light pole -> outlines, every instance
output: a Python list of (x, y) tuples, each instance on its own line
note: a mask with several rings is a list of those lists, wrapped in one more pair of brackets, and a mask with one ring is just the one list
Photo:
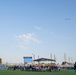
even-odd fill
[(51, 62), (52, 64), (52, 52), (50, 55)]
[[(33, 59), (34, 60), (35, 60), (35, 54), (32, 53)], [(35, 63), (34, 61), (32, 62)]]
[(54, 63), (56, 63), (56, 56), (54, 54), (54, 61), (55, 59)]
[(67, 62), (66, 55), (66, 53), (64, 53), (64, 61)]

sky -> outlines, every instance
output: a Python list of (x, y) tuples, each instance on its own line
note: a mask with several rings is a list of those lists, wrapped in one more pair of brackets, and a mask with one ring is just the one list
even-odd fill
[(35, 55), (35, 59), (38, 58), (38, 55), (41, 59), (41, 57), (50, 58), (50, 54), (52, 53), (52, 57), (54, 60), (54, 54), (55, 56), (58, 64), (64, 61), (64, 53), (66, 53), (66, 57), (68, 62), (70, 57), (70, 62), (75, 62), (76, 60), (76, 0), (0, 0), (0, 58), (2, 58), (3, 63), (23, 63), (23, 57), (26, 56), (31, 56)]

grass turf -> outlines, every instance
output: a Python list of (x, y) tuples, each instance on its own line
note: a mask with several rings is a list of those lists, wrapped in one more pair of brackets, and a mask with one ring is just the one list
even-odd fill
[(15, 70), (17, 71), (9, 70), (0, 70), (0, 75), (76, 75), (76, 72), (72, 71), (66, 71), (54, 72), (33, 72), (23, 71), (19, 71)]

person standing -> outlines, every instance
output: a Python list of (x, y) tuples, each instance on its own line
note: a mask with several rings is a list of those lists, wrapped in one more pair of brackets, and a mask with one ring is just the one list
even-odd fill
[(74, 67), (75, 73), (76, 71), (76, 63), (75, 61)]

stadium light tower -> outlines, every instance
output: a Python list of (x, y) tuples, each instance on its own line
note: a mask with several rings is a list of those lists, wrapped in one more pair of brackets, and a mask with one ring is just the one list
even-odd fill
[(35, 54), (32, 53), (33, 57), (33, 60), (35, 60)]
[(73, 58), (71, 56), (71, 63), (73, 63)]
[[(35, 54), (32, 53), (33, 59), (34, 60), (35, 60)], [(34, 61), (32, 62), (35, 63)]]
[[(54, 54), (54, 60), (55, 60), (56, 60), (56, 56)], [(56, 62), (56, 61), (53, 61), (55, 62)]]
[[(52, 52), (50, 55), (50, 59), (52, 59)], [(52, 61), (51, 62), (52, 64)]]
[(66, 57), (66, 53), (64, 53), (64, 61), (66, 62), (67, 61)]
[(68, 60), (70, 64), (70, 57), (68, 57)]

